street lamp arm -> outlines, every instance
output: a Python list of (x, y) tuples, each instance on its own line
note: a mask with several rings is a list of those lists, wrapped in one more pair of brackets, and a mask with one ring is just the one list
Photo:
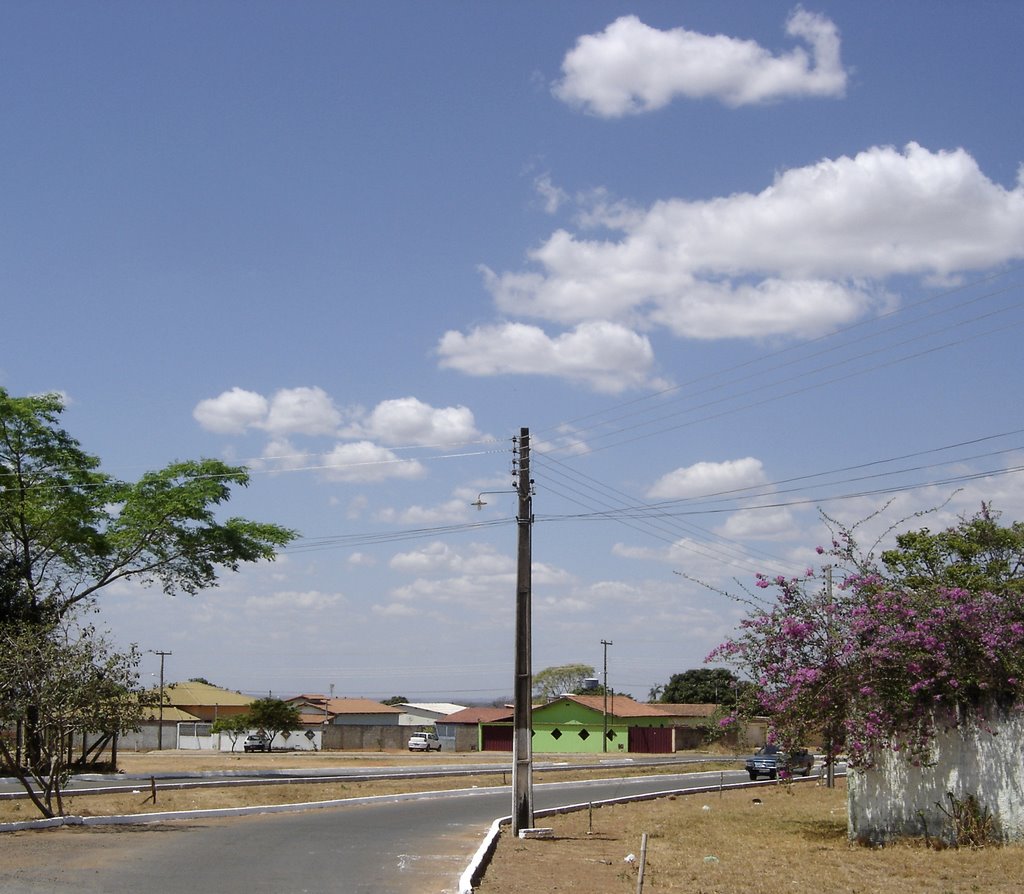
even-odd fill
[(507, 489), (509, 490), (489, 491), (480, 492), (476, 501), (469, 505), (476, 507), (478, 510), (482, 510), (483, 506), (487, 505), (487, 502), (482, 500), (482, 496), (487, 495), (503, 493), (517, 493), (516, 489)]

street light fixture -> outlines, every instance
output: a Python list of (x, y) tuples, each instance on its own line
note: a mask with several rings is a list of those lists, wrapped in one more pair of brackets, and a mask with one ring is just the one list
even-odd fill
[(482, 501), (482, 496), (486, 495), (504, 493), (516, 493), (517, 489), (506, 489), (508, 490), (492, 491), (488, 491), (480, 492), (476, 501), (470, 504), (470, 505), (474, 507), (480, 512), (484, 506), (488, 505), (487, 501)]

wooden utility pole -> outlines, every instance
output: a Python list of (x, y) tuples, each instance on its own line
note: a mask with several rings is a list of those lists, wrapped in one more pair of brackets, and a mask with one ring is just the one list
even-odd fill
[(515, 657), (514, 724), (512, 782), (513, 792), (512, 835), (518, 835), (520, 830), (534, 827), (532, 776), (532, 555), (531, 531), (533, 519), (532, 508), (532, 480), (530, 476), (530, 437), (528, 428), (521, 428), (518, 444), (518, 461), (516, 490), (518, 494), (518, 542), (515, 626)]

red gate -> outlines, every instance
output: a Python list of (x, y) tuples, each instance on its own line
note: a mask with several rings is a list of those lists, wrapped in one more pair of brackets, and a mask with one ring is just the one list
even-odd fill
[(673, 752), (673, 730), (669, 728), (641, 727), (629, 727), (629, 753), (667, 754)]
[(485, 724), (482, 728), (482, 751), (495, 751), (512, 752), (513, 748), (514, 730), (513, 726), (498, 726)]

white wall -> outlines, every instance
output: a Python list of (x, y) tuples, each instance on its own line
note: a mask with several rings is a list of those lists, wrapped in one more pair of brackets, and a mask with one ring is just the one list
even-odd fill
[(1012, 713), (1004, 716), (993, 715), (987, 723), (992, 732), (979, 728), (973, 722), (939, 734), (933, 754), (935, 765), (927, 767), (912, 767), (901, 754), (886, 749), (878, 755), (875, 767), (868, 770), (850, 770), (848, 777), (849, 801), (849, 834), (851, 838), (880, 843), (900, 836), (924, 834), (926, 822), (928, 835), (948, 838), (949, 820), (937, 806), (937, 801), (950, 810), (949, 791), (960, 801), (970, 794), (991, 811), (997, 822), (997, 834), (1005, 840), (1024, 839), (1024, 714)]
[[(322, 731), (313, 729), (313, 739), (307, 738), (305, 730), (292, 731), (288, 737), (276, 734), (272, 742), (272, 749), (300, 751), (316, 751), (321, 749)], [(183, 750), (218, 750), (231, 753), (232, 747), (231, 737), (223, 733), (206, 736), (194, 736), (184, 735), (179, 732), (177, 747)], [(234, 751), (241, 754), (244, 750), (243, 746), (247, 733), (243, 733), (236, 738)], [(254, 729), (250, 733), (255, 734), (258, 730)]]

